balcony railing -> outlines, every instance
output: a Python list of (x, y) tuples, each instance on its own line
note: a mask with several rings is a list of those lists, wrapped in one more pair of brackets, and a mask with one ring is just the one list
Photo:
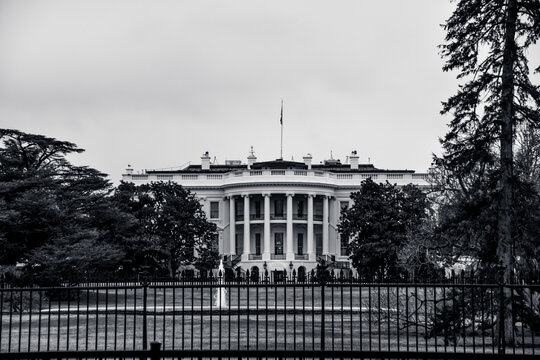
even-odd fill
[(286, 214), (284, 213), (277, 214), (273, 213), (270, 216), (271, 220), (286, 220)]
[(293, 214), (293, 219), (296, 220), (307, 220), (307, 214)]
[(264, 214), (260, 213), (258, 214), (254, 213), (256, 214), (250, 214), (250, 219), (253, 220), (263, 220), (264, 218)]
[(295, 260), (308, 260), (308, 255), (306, 254), (295, 254)]
[(190, 181), (203, 180), (212, 182), (243, 177), (288, 176), (307, 179), (313, 176), (341, 182), (349, 183), (352, 181), (361, 180), (369, 178), (375, 179), (404, 180), (410, 180), (424, 182), (429, 179), (428, 173), (412, 173), (408, 172), (400, 173), (381, 173), (371, 172), (335, 173), (316, 170), (297, 170), (292, 169), (288, 170), (246, 170), (220, 174), (159, 174), (157, 170), (153, 170), (150, 174), (145, 173), (141, 174), (123, 174), (126, 178), (139, 181), (172, 180)]
[(260, 254), (249, 254), (249, 255), (248, 259), (251, 260), (262, 260), (262, 255)]
[(313, 215), (314, 222), (315, 221), (323, 221), (323, 215), (318, 215), (317, 214)]
[(286, 254), (271, 254), (271, 260), (284, 260), (286, 258), (285, 255)]

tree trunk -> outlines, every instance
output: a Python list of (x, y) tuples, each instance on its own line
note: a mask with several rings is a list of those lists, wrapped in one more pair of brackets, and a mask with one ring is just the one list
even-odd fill
[(172, 254), (169, 254), (168, 263), (168, 269), (169, 275), (171, 278), (175, 278), (176, 274), (176, 262), (175, 262)]
[[(513, 100), (514, 94), (514, 64), (516, 60), (516, 50), (515, 35), (518, 10), (517, 5), (517, 0), (508, 0), (506, 12), (504, 47), (502, 75), (501, 116), (500, 152), (500, 165), (501, 169), (499, 206), (498, 217), (498, 237), (497, 256), (504, 269), (504, 282), (510, 283), (513, 271), (513, 260), (512, 226), (511, 217), (512, 207), (513, 145), (513, 136), (514, 114)], [(510, 288), (505, 288), (505, 303), (504, 340), (506, 344), (511, 344), (513, 337), (513, 327), (511, 313)]]

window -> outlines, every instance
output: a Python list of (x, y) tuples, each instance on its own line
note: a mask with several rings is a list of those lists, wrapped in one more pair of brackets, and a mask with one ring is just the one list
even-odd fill
[(219, 202), (215, 202), (213, 201), (211, 202), (210, 203), (210, 219), (218, 219), (219, 217)]
[(314, 215), (320, 218), (320, 220), (322, 220), (323, 212), (323, 205), (322, 201), (314, 201)]
[(256, 219), (260, 219), (261, 217), (261, 202), (260, 200), (256, 200), (255, 203), (255, 217)]
[(255, 236), (255, 255), (261, 255), (261, 235), (260, 233), (256, 233)]
[(274, 212), (276, 217), (283, 217), (284, 215), (284, 207), (283, 200), (279, 199), (276, 199), (274, 205)]
[(347, 201), (340, 201), (340, 208), (341, 210), (348, 209), (349, 205), (349, 202)]
[(275, 233), (275, 240), (274, 244), (275, 246), (274, 250), (274, 254), (279, 255), (283, 255), (283, 233)]
[(316, 235), (315, 233), (316, 251), (316, 255), (322, 255), (323, 251), (322, 242), (322, 235), (321, 233), (317, 233)]
[(304, 248), (303, 233), (298, 233), (297, 238), (297, 254), (300, 255), (304, 254)]
[(243, 234), (236, 234), (235, 245), (235, 249), (236, 255), (241, 255), (243, 252)]
[(298, 201), (297, 206), (297, 214), (299, 218), (302, 218), (304, 213), (304, 202), (302, 201)]
[(235, 216), (236, 220), (243, 220), (244, 212), (244, 206), (243, 201), (236, 201), (235, 206)]
[(340, 235), (340, 241), (341, 245), (340, 250), (340, 255), (343, 256), (347, 256), (349, 255), (348, 248), (349, 240), (344, 234)]

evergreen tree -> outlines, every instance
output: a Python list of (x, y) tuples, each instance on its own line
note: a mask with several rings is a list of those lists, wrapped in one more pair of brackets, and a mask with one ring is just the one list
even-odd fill
[[(515, 242), (512, 219), (515, 212), (516, 186), (517, 181), (514, 170), (514, 154), (513, 147), (517, 131), (522, 126), (540, 127), (540, 88), (531, 83), (527, 56), (527, 52), (536, 42), (540, 34), (540, 0), (459, 0), (455, 10), (444, 26), (447, 33), (445, 42), (442, 46), (442, 54), (446, 61), (443, 70), (457, 70), (459, 79), (465, 80), (457, 93), (444, 103), (442, 113), (452, 115), (448, 133), (442, 140), (444, 155), (439, 164), (460, 181), (460, 188), (477, 190), (483, 187), (475, 182), (487, 179), (495, 179), (495, 191), (487, 195), (483, 190), (479, 198), (470, 197), (471, 193), (464, 193), (473, 204), (472, 210), (483, 208), (473, 202), (494, 195), (496, 220), (490, 222), (496, 229), (496, 243), (494, 247), (497, 262), (505, 269), (504, 278), (510, 282), (515, 264)], [(510, 304), (506, 304), (505, 341), (511, 343), (513, 333)], [(467, 186), (466, 181), (473, 181), (473, 187)]]
[(514, 173), (513, 168), (513, 144), (517, 125), (525, 123), (535, 127), (540, 127), (540, 90), (530, 82), (527, 49), (536, 42), (540, 34), (540, 2), (536, 0), (459, 0), (455, 11), (445, 24), (446, 42), (442, 47), (442, 55), (446, 58), (445, 71), (459, 70), (458, 78), (466, 80), (457, 93), (444, 103), (443, 114), (451, 114), (450, 130), (442, 140), (444, 151), (443, 164), (459, 177), (475, 172), (487, 165), (495, 164), (498, 171), (497, 232), (497, 258), (506, 269), (506, 276), (509, 281), (512, 264), (512, 214)]
[[(0, 208), (0, 265), (25, 264), (26, 273), (31, 276), (30, 281), (54, 284), (93, 272), (111, 271), (122, 256), (121, 252), (114, 244), (113, 237), (108, 231), (103, 218), (104, 209), (112, 209), (106, 196), (112, 189), (104, 174), (94, 169), (83, 166), (74, 166), (66, 159), (66, 155), (83, 152), (75, 144), (41, 135), (28, 134), (16, 130), (0, 129)], [(115, 221), (119, 224), (119, 217), (115, 216)]]

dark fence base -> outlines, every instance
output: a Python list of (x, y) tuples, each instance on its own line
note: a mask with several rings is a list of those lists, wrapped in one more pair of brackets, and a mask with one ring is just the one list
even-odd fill
[(457, 359), (479, 359), (537, 359), (537, 355), (527, 354), (499, 354), (420, 352), (355, 351), (306, 351), (260, 350), (165, 350), (149, 350), (127, 351), (86, 351), (82, 352), (72, 351), (17, 353), (0, 353), (0, 359), (11, 359), (15, 360), (24, 359), (147, 359), (151, 360), (166, 359), (182, 359), (186, 358), (195, 359), (319, 359)]

